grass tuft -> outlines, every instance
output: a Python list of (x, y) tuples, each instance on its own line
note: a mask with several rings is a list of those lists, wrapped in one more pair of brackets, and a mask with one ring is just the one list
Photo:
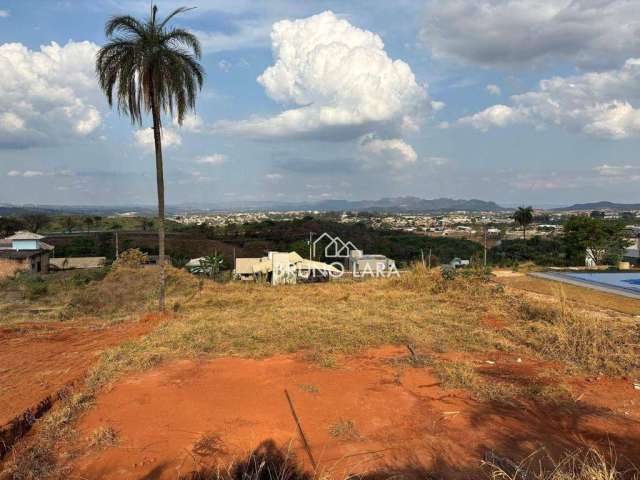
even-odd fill
[(118, 432), (108, 425), (107, 427), (99, 427), (92, 432), (89, 437), (89, 446), (99, 449), (103, 449), (109, 447), (117, 445), (119, 441), (119, 436)]
[(339, 421), (329, 426), (328, 430), (330, 435), (334, 438), (344, 441), (355, 440), (361, 439), (361, 437), (353, 421), (349, 419), (340, 419)]
[(540, 452), (530, 456), (519, 464), (494, 457), (484, 463), (490, 469), (490, 479), (495, 480), (622, 480), (626, 479), (637, 480), (640, 476), (640, 471), (636, 467), (632, 470), (622, 471), (618, 469), (615, 460), (609, 461), (605, 455), (594, 449), (590, 449), (565, 454), (559, 461), (555, 461), (548, 455), (544, 455)]

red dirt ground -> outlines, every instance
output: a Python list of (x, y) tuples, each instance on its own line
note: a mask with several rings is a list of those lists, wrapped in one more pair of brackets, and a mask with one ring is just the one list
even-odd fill
[[(79, 424), (79, 445), (73, 447), (77, 455), (67, 466), (72, 470), (70, 477), (116, 479), (143, 478), (153, 479), (174, 478), (215, 463), (226, 465), (234, 458), (242, 457), (267, 438), (286, 448), (288, 444), (307, 469), (310, 464), (302, 447), (283, 389), (289, 390), (320, 471), (340, 475), (392, 469), (426, 478), (425, 471), (460, 478), (476, 478), (482, 457), (489, 449), (517, 460), (544, 445), (552, 453), (587, 445), (614, 449), (620, 459), (640, 459), (640, 394), (626, 380), (580, 380), (571, 385), (579, 401), (555, 406), (540, 406), (530, 402), (508, 406), (472, 400), (466, 391), (444, 390), (428, 368), (400, 368), (391, 361), (406, 356), (406, 350), (389, 347), (342, 360), (337, 368), (327, 369), (304, 361), (302, 355), (274, 357), (262, 360), (226, 358), (204, 361), (191, 360), (175, 362), (129, 378), (99, 395), (96, 406), (87, 412)], [(520, 363), (504, 354), (495, 356), (495, 366), (476, 360), (483, 375), (492, 370), (495, 376), (513, 381), (530, 381), (543, 366), (527, 359)], [(89, 447), (87, 438), (99, 427), (110, 427), (118, 431), (119, 444), (100, 450)], [(338, 438), (330, 434), (331, 425), (352, 420), (357, 433)], [(208, 448), (197, 448), (208, 435), (213, 441)]]
[(79, 322), (22, 324), (12, 327), (0, 328), (0, 428), (16, 416), (35, 405), (49, 395), (54, 394), (69, 383), (81, 378), (102, 351), (147, 332), (157, 323), (155, 319), (151, 321), (131, 322), (112, 325), (89, 321)]

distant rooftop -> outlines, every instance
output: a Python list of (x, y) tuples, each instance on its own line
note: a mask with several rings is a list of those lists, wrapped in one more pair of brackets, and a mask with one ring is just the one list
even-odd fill
[(19, 231), (14, 234), (5, 238), (5, 240), (40, 240), (44, 238), (46, 238), (45, 237), (35, 233), (27, 231)]

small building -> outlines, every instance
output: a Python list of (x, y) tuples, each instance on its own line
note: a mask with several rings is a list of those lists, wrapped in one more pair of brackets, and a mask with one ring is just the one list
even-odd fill
[(256, 281), (263, 280), (275, 285), (279, 284), (308, 283), (327, 281), (334, 275), (339, 276), (342, 272), (335, 267), (322, 262), (306, 260), (296, 252), (268, 252), (267, 257), (255, 258), (236, 258), (234, 272), (234, 278), (247, 281), (251, 280)]
[(40, 273), (47, 273), (49, 270), (49, 257), (54, 247), (42, 241), (43, 236), (30, 232), (24, 231), (20, 231), (10, 236), (0, 240), (0, 259), (4, 262), (13, 264), (14, 271), (19, 270)]
[(235, 278), (245, 281), (250, 281), (255, 279), (254, 265), (258, 265), (261, 261), (261, 257), (249, 257), (245, 258), (236, 258), (235, 265), (234, 274)]
[(382, 276), (391, 271), (395, 271), (396, 269), (395, 261), (383, 255), (377, 254), (365, 254), (360, 250), (353, 250), (350, 252), (349, 263), (349, 268), (354, 276), (361, 276), (366, 274), (373, 276)]

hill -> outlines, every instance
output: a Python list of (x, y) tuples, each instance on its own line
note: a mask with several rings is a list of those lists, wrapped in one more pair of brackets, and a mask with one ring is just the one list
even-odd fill
[(555, 208), (554, 211), (572, 211), (595, 210), (610, 210), (617, 211), (636, 210), (640, 210), (640, 203), (628, 204), (609, 202), (611, 201), (600, 201), (594, 202), (575, 204), (567, 207)]
[(279, 212), (290, 211), (316, 211), (325, 212), (348, 211), (401, 213), (467, 211), (477, 212), (484, 211), (501, 211), (508, 210), (494, 202), (475, 199), (457, 199), (447, 198), (427, 199), (411, 196), (404, 196), (400, 197), (387, 197), (376, 200), (358, 200), (330, 199), (317, 202), (239, 202), (227, 203), (214, 206), (188, 204), (170, 207), (174, 210), (179, 209), (195, 211), (275, 211)]

